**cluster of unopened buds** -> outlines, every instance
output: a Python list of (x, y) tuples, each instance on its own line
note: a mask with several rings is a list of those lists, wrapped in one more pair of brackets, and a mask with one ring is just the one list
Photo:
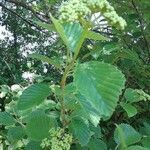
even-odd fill
[(52, 150), (70, 150), (70, 148), (72, 141), (72, 136), (69, 134), (65, 133), (64, 129), (60, 128), (56, 129), (58, 130), (52, 129), (49, 131), (50, 135), (50, 137), (48, 138), (43, 139), (41, 145), (42, 148), (44, 149), (44, 148)]
[(60, 8), (60, 18), (59, 18), (63, 23), (64, 21), (71, 22), (77, 22), (81, 20), (83, 17), (84, 19), (89, 15), (91, 15), (95, 13), (99, 12), (105, 17), (109, 24), (116, 27), (118, 29), (124, 30), (123, 29), (125, 28), (126, 24), (126, 22), (122, 17), (118, 16), (118, 15), (114, 9), (107, 0), (68, 0), (70, 1), (63, 2)]

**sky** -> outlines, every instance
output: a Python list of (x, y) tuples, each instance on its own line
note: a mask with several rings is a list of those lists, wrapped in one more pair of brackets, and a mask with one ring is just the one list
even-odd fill
[[(10, 38), (11, 34), (11, 33), (6, 30), (5, 26), (2, 26), (0, 21), (0, 40), (3, 40), (4, 38), (9, 36)], [(2, 16), (1, 11), (2, 13), (2, 8), (0, 6), (0, 18)], [(3, 34), (4, 32), (5, 34), (6, 35)]]
[(6, 30), (5, 26), (1, 26), (0, 24), (0, 40), (4, 40), (5, 37), (10, 37), (11, 35), (11, 33), (10, 32)]

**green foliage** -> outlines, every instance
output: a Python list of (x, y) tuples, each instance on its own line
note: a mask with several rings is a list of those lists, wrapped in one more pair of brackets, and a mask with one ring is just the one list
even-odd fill
[(139, 97), (138, 93), (134, 90), (130, 88), (125, 91), (125, 95), (126, 101), (130, 102), (130, 103), (134, 102), (138, 102), (139, 101)]
[(75, 139), (77, 139), (82, 146), (87, 145), (88, 141), (89, 143), (90, 137), (90, 131), (89, 126), (87, 122), (81, 118), (73, 118), (69, 127), (70, 131), (73, 135)]
[(75, 79), (74, 81), (78, 91), (85, 97), (87, 102), (90, 103), (91, 107), (96, 110), (99, 114), (100, 117), (107, 117), (111, 116), (114, 110), (117, 105), (118, 98), (124, 86), (124, 81), (125, 81), (124, 77), (120, 71), (115, 68), (115, 67), (108, 64), (98, 62), (94, 61), (95, 62), (90, 62), (78, 65), (75, 71), (74, 77)]
[(127, 146), (137, 143), (141, 140), (141, 135), (131, 126), (127, 124), (122, 124), (118, 125), (115, 131), (114, 136), (115, 141), (118, 145), (120, 144), (123, 149), (126, 148), (127, 148)]
[(18, 102), (18, 109), (21, 110), (28, 109), (34, 106), (35, 106), (39, 105), (43, 100), (44, 102), (45, 97), (46, 99), (50, 93), (50, 89), (48, 85), (44, 84), (40, 83), (42, 84), (38, 84), (32, 85), (25, 90), (24, 91), (20, 97), (20, 98)]
[(37, 59), (47, 63), (53, 65), (58, 68), (61, 68), (61, 62), (56, 58), (49, 58), (49, 57), (38, 54), (34, 53), (35, 54), (31, 54), (28, 56), (34, 59)]
[(37, 24), (41, 27), (48, 30), (50, 32), (54, 31), (54, 26), (46, 23), (44, 23), (40, 21), (36, 21), (35, 23)]
[(94, 32), (90, 31), (87, 30), (89, 29), (84, 28), (78, 23), (65, 23), (61, 24), (60, 22), (51, 16), (51, 18), (54, 24), (57, 31), (60, 35), (65, 44), (66, 44), (67, 48), (73, 52), (78, 52), (82, 45), (86, 37), (87, 38), (97, 40), (103, 40), (101, 41), (107, 40), (109, 39), (105, 37)]
[(6, 112), (0, 112), (0, 124), (3, 125), (7, 125), (7, 126), (15, 124), (15, 119), (12, 117), (14, 116), (12, 116)]
[(90, 102), (88, 102), (86, 98), (80, 94), (78, 94), (77, 99), (78, 97), (77, 101), (79, 102), (80, 106), (77, 110), (76, 108), (74, 115), (73, 113), (73, 116), (82, 116), (84, 118), (86, 117), (95, 127), (97, 126), (99, 122), (101, 117), (98, 111), (92, 106)]
[(126, 150), (138, 150), (136, 149), (141, 150), (149, 150), (147, 148), (139, 146), (131, 146)]
[(17, 141), (22, 139), (25, 135), (25, 131), (23, 127), (19, 126), (15, 126), (17, 127), (12, 127), (8, 129), (8, 134), (7, 132), (8, 138), (8, 140), (12, 142), (13, 144), (13, 142), (17, 142)]
[(25, 146), (25, 150), (42, 150), (41, 145), (40, 147), (40, 142), (35, 141), (31, 141)]
[(142, 140), (142, 145), (147, 148), (150, 149), (150, 144), (149, 140), (150, 142), (150, 137), (144, 137)]
[(107, 148), (106, 144), (102, 141), (98, 139), (93, 139), (89, 142), (88, 146), (90, 150), (107, 150)]
[[(33, 112), (29, 115), (29, 118), (27, 122), (26, 130), (27, 134), (31, 140), (39, 141), (43, 139), (48, 136), (48, 133), (51, 127), (53, 127), (54, 123), (54, 122), (53, 118), (48, 117), (44, 112), (43, 110), (37, 110)], [(40, 135), (39, 133), (40, 130)]]
[(97, 33), (90, 31), (88, 31), (86, 35), (86, 38), (96, 40), (103, 41), (107, 41), (109, 39)]
[(2, 15), (0, 15), (1, 22), (11, 34), (12, 38), (6, 34), (6, 38), (0, 40), (1, 44), (0, 53), (0, 99), (0, 149), (10, 149), (17, 150), (21, 149), (30, 150), (40, 150), (44, 149), (59, 150), (105, 150), (109, 149), (120, 150), (146, 150), (150, 149), (150, 101), (149, 88), (150, 82), (149, 54), (150, 46), (148, 40), (150, 36), (149, 31), (149, 24), (150, 16), (148, 12), (150, 4), (148, 0), (141, 1), (129, 0), (112, 1), (102, 0), (100, 1), (70, 0), (63, 2), (60, 0), (26, 1), (12, 1), (0, 3)]
[(82, 26), (78, 23), (67, 23), (63, 25), (64, 32), (66, 36), (68, 42), (68, 46), (67, 44), (69, 50), (72, 50), (70, 51), (75, 52), (79, 49), (80, 49), (81, 46), (85, 37), (85, 32), (87, 31), (84, 31), (83, 27), (80, 27)]
[(136, 107), (133, 106), (129, 103), (125, 104), (123, 104), (121, 105), (126, 112), (127, 112), (128, 116), (128, 117), (132, 117), (137, 114), (137, 110)]

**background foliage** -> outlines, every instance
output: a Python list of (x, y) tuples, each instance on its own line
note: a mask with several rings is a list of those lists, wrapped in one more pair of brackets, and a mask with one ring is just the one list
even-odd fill
[[(127, 150), (139, 149), (143, 150), (150, 149), (150, 98), (149, 94), (150, 76), (150, 46), (149, 42), (150, 36), (150, 4), (149, 0), (113, 0), (109, 0), (119, 15), (123, 17), (127, 23), (125, 30), (121, 31), (109, 26), (103, 17), (96, 15), (93, 20), (94, 26), (91, 32), (85, 33), (84, 29), (78, 24), (73, 25), (67, 24), (62, 26), (53, 18), (49, 16), (49, 10), (54, 17), (58, 18), (58, 9), (62, 1), (58, 0), (47, 1), (49, 4), (49, 8), (44, 1), (32, 0), (26, 0), (22, 1), (16, 0), (2, 0), (0, 3), (0, 22), (1, 26), (5, 27), (9, 34), (3, 33), (5, 38), (0, 38), (0, 83), (1, 87), (0, 92), (0, 135), (1, 149), (43, 149), (46, 144), (48, 148), (58, 144), (62, 140), (57, 137), (56, 132), (61, 136), (65, 134), (64, 138), (72, 144), (70, 149), (85, 149), (96, 150), (100, 148), (103, 150), (108, 149), (129, 149)], [(72, 58), (75, 51), (81, 47), (77, 62), (72, 70), (70, 70), (69, 75), (66, 80), (67, 84), (64, 89), (63, 94), (65, 98), (64, 105), (66, 109), (64, 114), (66, 114), (64, 123), (67, 127), (65, 131), (58, 128), (62, 126), (61, 108), (62, 104), (58, 102), (61, 98), (62, 92), (59, 85), (62, 77), (65, 72), (65, 64), (71, 62), (66, 55), (66, 44), (71, 51), (70, 59)], [(43, 148), (40, 146), (44, 138), (45, 140)], [(57, 129), (50, 131), (51, 137), (48, 131), (53, 128)], [(94, 100), (98, 99), (100, 103)], [(72, 37), (73, 41), (68, 38)], [(68, 133), (72, 134), (73, 138)]]

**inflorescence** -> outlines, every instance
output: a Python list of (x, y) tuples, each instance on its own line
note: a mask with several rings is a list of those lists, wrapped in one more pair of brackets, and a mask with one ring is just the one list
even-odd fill
[(50, 135), (50, 137), (48, 138), (43, 139), (41, 145), (41, 146), (43, 149), (46, 148), (52, 150), (70, 150), (70, 148), (72, 141), (72, 136), (69, 134), (65, 133), (64, 129), (60, 128), (56, 129), (58, 130), (52, 129), (49, 131)]
[(119, 29), (123, 30), (125, 28), (126, 24), (126, 22), (122, 17), (118, 16), (118, 15), (114, 9), (107, 0), (68, 0), (70, 1), (63, 2), (60, 8), (60, 20), (62, 21), (73, 22), (77, 22), (84, 18), (85, 20), (86, 16), (91, 15), (95, 13), (99, 12), (105, 17), (109, 24), (113, 25), (114, 26), (118, 29)]

